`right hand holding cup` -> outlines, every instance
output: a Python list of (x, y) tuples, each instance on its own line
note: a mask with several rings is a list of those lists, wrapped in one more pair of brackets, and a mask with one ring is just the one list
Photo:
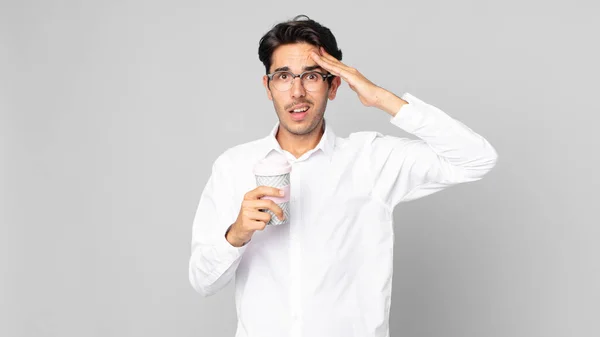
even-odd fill
[(229, 243), (236, 247), (241, 247), (250, 240), (255, 231), (264, 229), (271, 218), (270, 214), (261, 210), (268, 209), (274, 213), (278, 219), (283, 220), (284, 216), (283, 210), (273, 201), (269, 199), (260, 199), (265, 196), (282, 197), (281, 190), (277, 188), (266, 186), (258, 186), (258, 187), (246, 193), (236, 220), (231, 226), (227, 233), (226, 238)]

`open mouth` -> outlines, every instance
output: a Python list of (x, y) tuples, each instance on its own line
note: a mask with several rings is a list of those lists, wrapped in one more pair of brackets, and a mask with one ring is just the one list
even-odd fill
[(308, 113), (309, 109), (310, 111), (310, 106), (306, 105), (301, 105), (289, 110), (289, 111), (293, 120), (301, 120), (305, 118)]

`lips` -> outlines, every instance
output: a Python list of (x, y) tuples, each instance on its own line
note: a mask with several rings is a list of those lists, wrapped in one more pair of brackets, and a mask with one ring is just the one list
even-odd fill
[[(291, 118), (295, 121), (300, 121), (304, 120), (310, 110), (310, 107), (307, 105), (299, 105), (297, 106), (293, 107), (295, 108), (289, 110)], [(302, 108), (307, 108), (307, 110), (302, 112), (293, 112), (293, 110), (300, 109), (304, 109)]]

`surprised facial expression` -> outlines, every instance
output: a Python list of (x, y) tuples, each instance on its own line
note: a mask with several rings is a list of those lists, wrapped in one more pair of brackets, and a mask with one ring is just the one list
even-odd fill
[[(296, 135), (306, 135), (311, 133), (321, 124), (327, 104), (327, 99), (334, 100), (340, 81), (339, 77), (335, 77), (329, 87), (327, 79), (323, 80), (321, 76), (317, 76), (319, 82), (314, 84), (310, 91), (304, 87), (299, 77), (294, 78), (292, 85), (289, 89), (282, 91), (278, 90), (272, 81), (265, 75), (262, 80), (267, 92), (268, 98), (272, 100), (281, 126), (290, 133)], [(307, 43), (295, 43), (280, 46), (275, 49), (272, 55), (272, 63), (268, 73), (280, 71), (287, 71), (293, 74), (300, 74), (308, 70), (313, 70), (323, 74), (329, 73), (319, 66), (310, 56), (311, 51), (319, 53), (318, 47)]]

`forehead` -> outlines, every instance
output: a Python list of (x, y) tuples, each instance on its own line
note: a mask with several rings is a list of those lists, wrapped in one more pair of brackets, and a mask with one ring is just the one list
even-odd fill
[(310, 52), (314, 51), (318, 53), (318, 48), (308, 43), (295, 43), (291, 44), (281, 45), (275, 49), (272, 55), (272, 62), (270, 72), (271, 70), (287, 66), (294, 72), (300, 72), (304, 67), (317, 65), (316, 63), (310, 56)]

